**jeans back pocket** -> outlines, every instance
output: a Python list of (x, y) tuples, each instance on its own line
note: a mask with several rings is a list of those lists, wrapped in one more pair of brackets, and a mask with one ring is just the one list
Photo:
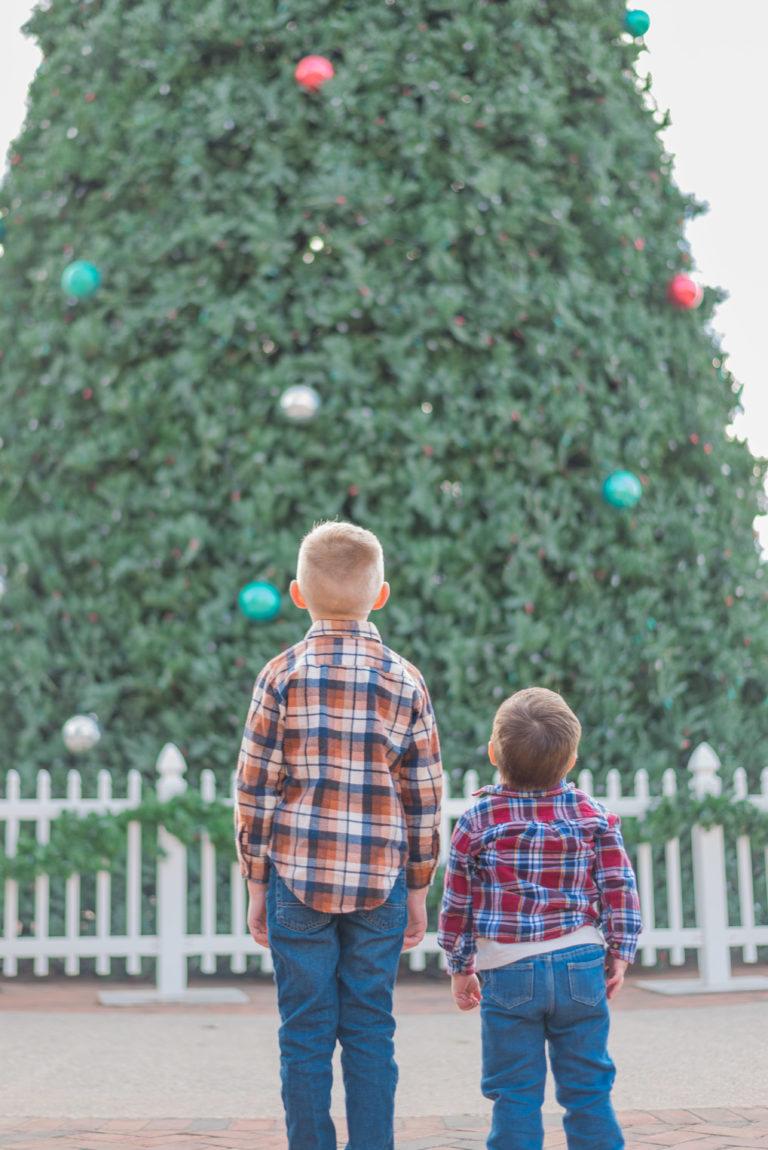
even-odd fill
[(505, 966), (482, 972), (482, 994), (499, 1006), (510, 1009), (532, 1001), (534, 994), (534, 969), (533, 964), (520, 961)]
[(404, 928), (407, 921), (407, 895), (405, 877), (402, 871), (396, 879), (390, 894), (384, 902), (370, 909), (355, 912), (360, 919), (375, 930), (385, 932)]
[(275, 891), (275, 919), (280, 926), (293, 932), (305, 934), (320, 930), (331, 922), (331, 915), (327, 913), (318, 911), (304, 903), (291, 891), (283, 881), (276, 876)]
[(588, 1006), (597, 1006), (606, 996), (605, 957), (601, 950), (599, 956), (580, 961), (569, 961), (567, 967), (570, 992), (572, 1000)]

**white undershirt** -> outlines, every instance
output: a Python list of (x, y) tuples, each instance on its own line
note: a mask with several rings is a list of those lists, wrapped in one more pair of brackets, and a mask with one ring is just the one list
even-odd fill
[(569, 933), (551, 939), (521, 943), (508, 943), (482, 937), (476, 938), (477, 950), (475, 964), (476, 970), (486, 970), (493, 969), (513, 963), (525, 958), (581, 945), (598, 945), (605, 948), (604, 938), (597, 928), (591, 925), (586, 925)]

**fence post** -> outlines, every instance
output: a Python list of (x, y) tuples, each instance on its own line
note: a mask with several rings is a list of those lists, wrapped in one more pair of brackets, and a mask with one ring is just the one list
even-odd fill
[[(727, 939), (728, 921), (724, 835), (722, 826), (703, 827), (697, 824), (692, 828), (693, 873), (696, 916), (696, 922), (702, 933), (702, 946), (699, 958), (699, 968), (703, 989), (721, 987), (728, 984), (731, 978), (730, 953)], [(712, 747), (704, 741), (695, 749), (687, 766), (692, 775), (690, 785), (695, 798), (701, 800), (707, 795), (719, 796), (723, 787), (719, 774), (720, 761)]]
[[(158, 831), (158, 841), (161, 852), (157, 870), (157, 920), (158, 952), (156, 978), (156, 989), (160, 997), (178, 997), (183, 995), (187, 986), (187, 962), (184, 947), (186, 931), (187, 883), (186, 847), (161, 826)], [(161, 750), (157, 763), (158, 774), (157, 793), (158, 799), (163, 802), (185, 792), (187, 785), (183, 776), (186, 770), (186, 763), (179, 749), (173, 743), (167, 743)]]

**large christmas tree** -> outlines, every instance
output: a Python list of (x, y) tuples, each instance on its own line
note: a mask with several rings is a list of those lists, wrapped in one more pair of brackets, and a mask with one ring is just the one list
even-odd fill
[[(68, 765), (151, 768), (161, 744), (172, 739), (184, 748), (191, 768), (232, 769), (254, 675), (266, 659), (302, 635), (308, 621), (286, 601), (276, 620), (254, 621), (237, 608), (240, 589), (259, 580), (286, 592), (300, 538), (316, 519), (346, 517), (378, 532), (385, 548), (393, 599), (376, 620), (386, 640), (422, 667), (432, 692), (449, 768), (482, 767), (490, 720), (500, 697), (533, 682), (561, 690), (583, 719), (582, 766), (659, 769), (685, 761), (687, 747), (706, 737), (730, 765), (764, 766), (768, 749), (767, 589), (752, 529), (765, 467), (726, 432), (739, 393), (708, 328), (715, 292), (696, 309), (672, 306), (667, 284), (690, 264), (682, 223), (697, 207), (677, 190), (634, 64), (643, 41), (626, 33), (620, 0), (479, 0), (462, 13), (444, 0), (261, 0), (55, 0), (41, 5), (28, 25), (45, 55), (0, 193), (5, 250), (0, 270), (4, 445), (0, 457), (0, 557), (8, 587), (1, 609), (4, 767), (52, 767), (59, 781)], [(64, 748), (60, 726), (74, 712), (96, 712), (105, 736), (79, 764)], [(294, 70), (310, 54), (326, 58), (335, 76), (298, 82)], [(287, 388), (315, 388), (320, 410), (302, 420)], [(626, 471), (616, 493), (605, 480)]]

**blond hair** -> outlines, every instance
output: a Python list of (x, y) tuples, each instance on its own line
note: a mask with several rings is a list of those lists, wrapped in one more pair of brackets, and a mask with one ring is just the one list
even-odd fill
[(317, 524), (303, 539), (298, 553), (297, 580), (300, 591), (310, 610), (326, 618), (353, 616), (367, 616), (381, 591), (384, 579), (384, 563), (382, 547), (378, 539), (372, 532), (347, 522), (329, 521)]
[(491, 739), (496, 764), (503, 782), (517, 790), (528, 791), (549, 789), (565, 778), (575, 758), (581, 735), (581, 723), (559, 694), (546, 688), (532, 687), (521, 690), (508, 698), (499, 707), (494, 718)]

